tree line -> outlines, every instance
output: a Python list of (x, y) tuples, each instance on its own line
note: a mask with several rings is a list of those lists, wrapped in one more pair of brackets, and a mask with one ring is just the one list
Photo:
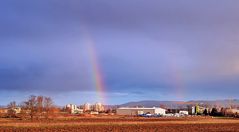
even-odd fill
[(28, 119), (30, 118), (31, 120), (38, 119), (49, 119), (50, 116), (52, 116), (55, 108), (54, 103), (52, 99), (53, 98), (43, 96), (39, 96), (31, 95), (27, 100), (18, 105), (17, 105), (15, 101), (9, 103), (7, 107), (8, 109), (7, 116), (10, 117), (17, 117), (23, 119)]

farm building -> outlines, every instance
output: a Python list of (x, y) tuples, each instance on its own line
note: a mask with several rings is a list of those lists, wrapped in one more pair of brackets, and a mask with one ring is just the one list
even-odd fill
[(154, 108), (128, 108), (124, 107), (122, 108), (118, 108), (116, 111), (117, 115), (134, 115), (149, 114), (153, 114), (153, 115), (155, 114), (160, 115), (164, 115), (166, 110), (165, 109), (153, 107)]
[(224, 116), (230, 116), (239, 115), (239, 110), (237, 109), (225, 108), (227, 109), (224, 109), (220, 112), (222, 112)]

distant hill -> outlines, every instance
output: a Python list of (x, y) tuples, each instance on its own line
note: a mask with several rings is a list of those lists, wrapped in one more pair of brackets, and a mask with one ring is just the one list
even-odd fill
[(121, 107), (157, 107), (174, 108), (186, 108), (187, 106), (194, 105), (198, 104), (204, 106), (212, 107), (216, 105), (216, 106), (225, 107), (234, 106), (238, 107), (239, 105), (239, 99), (226, 99), (224, 100), (200, 100), (182, 101), (163, 101), (149, 100), (134, 102), (129, 102), (124, 104), (118, 105)]

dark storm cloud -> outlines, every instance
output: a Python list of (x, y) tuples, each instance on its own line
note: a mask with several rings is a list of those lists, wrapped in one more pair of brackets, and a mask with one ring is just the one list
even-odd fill
[(154, 91), (160, 93), (174, 93), (178, 86), (181, 84), (185, 93), (189, 95), (194, 94), (196, 96), (192, 89), (212, 91), (219, 88), (218, 95), (230, 96), (237, 88), (237, 78), (239, 74), (239, 63), (238, 59), (239, 53), (239, 41), (238, 37), (239, 33), (239, 11), (238, 7), (239, 3), (237, 0), (221, 1), (215, 0), (205, 1), (197, 1), (185, 0), (181, 1), (173, 0), (154, 0), (148, 1), (144, 0), (116, 1), (100, 0), (102, 1), (84, 0), (71, 0), (67, 1), (59, 0), (43, 0), (39, 1), (25, 0), (20, 1), (14, 0), (0, 1), (0, 89), (5, 90), (22, 91), (26, 90), (31, 91), (55, 91), (59, 92), (72, 91), (91, 91), (95, 89), (93, 85), (92, 66), (86, 46), (85, 30), (89, 33), (89, 37), (94, 43), (106, 86), (107, 92), (138, 93), (146, 94), (140, 91)]

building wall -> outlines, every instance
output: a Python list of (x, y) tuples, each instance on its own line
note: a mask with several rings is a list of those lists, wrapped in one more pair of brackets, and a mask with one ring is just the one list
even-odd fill
[(70, 109), (70, 111), (72, 114), (80, 112), (79, 111), (79, 110), (76, 105), (72, 104), (68, 104), (67, 106), (66, 104), (66, 108)]
[(94, 106), (94, 111), (96, 111), (100, 112), (104, 111), (104, 106), (100, 103), (96, 103)]
[(239, 114), (239, 110), (235, 109), (231, 109), (227, 108), (229, 109), (225, 109), (222, 111), (225, 116), (232, 116), (237, 114), (238, 115)]
[(166, 114), (166, 110), (161, 108), (155, 108), (155, 114), (165, 115)]
[(190, 113), (187, 111), (179, 111), (179, 115), (180, 114), (188, 115)]
[(237, 114), (235, 113), (239, 114), (239, 110), (237, 109), (232, 109), (232, 113)]
[(155, 114), (155, 109), (117, 109), (116, 113), (119, 115), (137, 115), (142, 113), (146, 114), (145, 113)]
[(161, 108), (120, 108), (116, 110), (116, 113), (119, 115), (133, 115), (148, 114), (146, 113), (153, 114), (157, 114), (164, 115), (166, 114), (166, 110)]
[(84, 104), (84, 111), (90, 111), (91, 109), (91, 105), (89, 103), (85, 103), (87, 104)]
[(191, 112), (192, 115), (196, 114), (196, 107), (194, 105), (191, 110), (192, 114)]
[(21, 112), (21, 108), (19, 107), (17, 107), (13, 109), (17, 115), (18, 114)]

